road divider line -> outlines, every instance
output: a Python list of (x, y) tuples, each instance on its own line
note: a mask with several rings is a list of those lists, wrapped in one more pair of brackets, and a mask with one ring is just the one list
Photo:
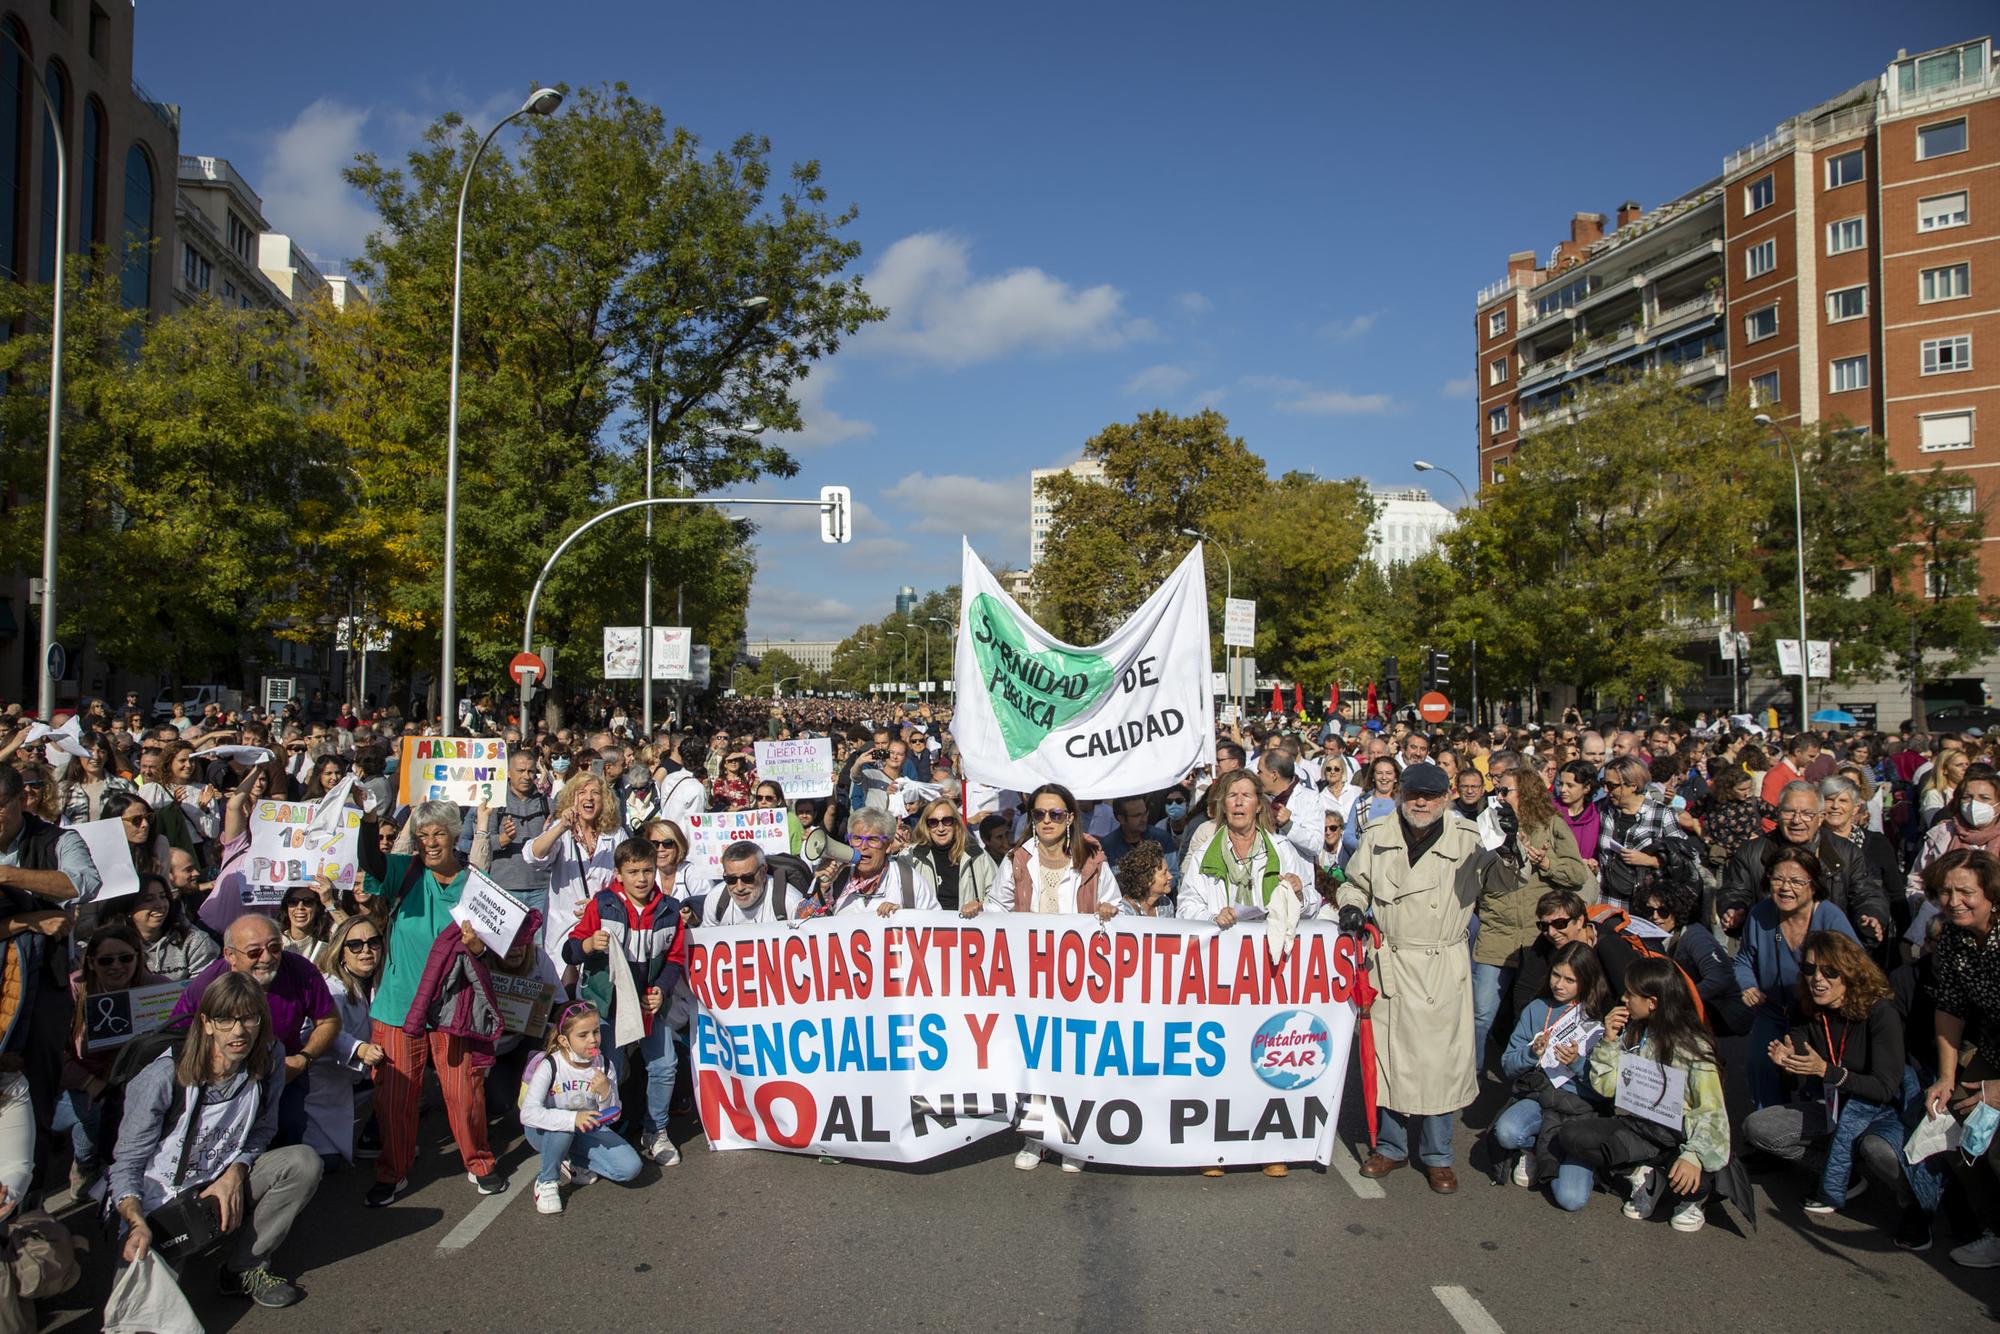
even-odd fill
[(1333, 1156), (1332, 1169), (1351, 1189), (1360, 1199), (1382, 1199), (1386, 1197), (1386, 1191), (1379, 1183), (1360, 1174), (1359, 1165), (1353, 1161), (1350, 1155), (1336, 1148)]
[(1505, 1334), (1501, 1326), (1487, 1311), (1481, 1303), (1462, 1286), (1446, 1285), (1432, 1287), (1431, 1291), (1465, 1334)]
[(530, 1158), (528, 1162), (517, 1168), (508, 1179), (508, 1189), (500, 1195), (480, 1198), (473, 1208), (438, 1244), (437, 1251), (440, 1256), (464, 1250), (504, 1211), (517, 1195), (531, 1193), (530, 1187), (539, 1170), (539, 1158)]

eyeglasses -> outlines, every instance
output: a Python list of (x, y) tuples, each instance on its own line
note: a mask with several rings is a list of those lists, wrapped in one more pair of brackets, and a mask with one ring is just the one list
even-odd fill
[(1809, 821), (1821, 813), (1815, 810), (1781, 809), (1778, 814), (1780, 819), (1786, 821)]
[(1510, 785), (1508, 786), (1497, 786), (1492, 789), (1493, 795), (1502, 796), (1511, 796), (1518, 790), (1514, 787)]
[(932, 828), (948, 828), (955, 827), (958, 822), (955, 817), (945, 816), (926, 819), (925, 823)]
[(104, 967), (120, 967), (129, 966), (135, 963), (137, 958), (136, 954), (130, 953), (121, 954), (100, 954), (93, 960), (96, 965)]
[(246, 949), (234, 947), (226, 947), (227, 951), (237, 954), (254, 962), (268, 956), (275, 958), (283, 954), (282, 946), (278, 944), (252, 946)]
[(1838, 967), (1830, 964), (1812, 962), (1808, 961), (1800, 965), (1800, 976), (1807, 979), (1815, 977), (1828, 981), (1842, 980), (1842, 974)]
[(254, 1031), (261, 1027), (262, 1019), (254, 1016), (209, 1018), (208, 1022), (218, 1030), (237, 1031)]
[(1781, 887), (1797, 890), (1811, 889), (1812, 884), (1811, 879), (1787, 877), (1774, 877), (1769, 881), (1770, 887), (1774, 890)]
[(889, 838), (879, 835), (864, 835), (851, 836), (848, 840), (851, 846), (858, 848), (884, 847), (890, 842)]
[(1060, 822), (1068, 818), (1068, 811), (1063, 808), (1037, 808), (1032, 812), (1035, 823), (1052, 822)]
[(379, 951), (382, 946), (381, 936), (371, 937), (351, 937), (343, 941), (343, 948), (346, 952), (355, 953), (366, 951)]
[(1574, 915), (1538, 920), (1537, 925), (1539, 932), (1548, 933), (1565, 930), (1577, 919)]
[(750, 885), (759, 881), (764, 873), (760, 870), (738, 874), (724, 873), (721, 878), (725, 885)]

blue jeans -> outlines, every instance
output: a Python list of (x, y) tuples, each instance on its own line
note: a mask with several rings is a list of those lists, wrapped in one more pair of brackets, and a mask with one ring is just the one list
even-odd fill
[[(1899, 1137), (1897, 1146), (1906, 1181), (1918, 1205), (1927, 1214), (1936, 1214), (1941, 1204), (1945, 1183), (1944, 1157), (1933, 1157), (1913, 1164), (1901, 1153), (1902, 1141)], [(1905, 1138), (1925, 1116), (1924, 1092), (1930, 1078), (1915, 1065), (1906, 1063), (1898, 1099)]]
[(636, 1150), (607, 1127), (587, 1131), (547, 1132), (528, 1127), (523, 1130), (528, 1143), (539, 1151), (541, 1160), (537, 1178), (538, 1184), (560, 1181), (560, 1166), (566, 1161), (583, 1166), (603, 1178), (620, 1182), (630, 1181), (640, 1173), (642, 1163)]
[(1551, 1184), (1551, 1193), (1558, 1206), (1568, 1212), (1579, 1212), (1587, 1205), (1594, 1190), (1596, 1174), (1590, 1167), (1567, 1161), (1560, 1161), (1557, 1173)]
[(52, 1132), (59, 1135), (66, 1132), (70, 1135), (74, 1165), (80, 1169), (97, 1166), (97, 1138), (100, 1120), (100, 1105), (81, 1089), (69, 1089), (60, 1094), (54, 1109)]
[[(647, 1075), (646, 1132), (655, 1133), (666, 1130), (678, 1063), (677, 1052), (666, 1018), (666, 1005), (655, 1017), (651, 1031), (635, 1044)], [(614, 1078), (621, 1085), (626, 1071), (627, 1048), (618, 1048), (612, 1054)]]
[(1788, 1101), (1784, 1091), (1780, 1071), (1766, 1052), (1771, 1042), (1784, 1039), (1788, 1031), (1785, 1021), (1767, 1007), (1761, 1006), (1754, 1011), (1747, 1043), (1747, 1075), (1754, 1110), (1780, 1105)]
[(1503, 1148), (1511, 1150), (1531, 1150), (1541, 1130), (1543, 1122), (1543, 1109), (1535, 1100), (1523, 1098), (1516, 1100), (1505, 1107), (1492, 1125), (1492, 1134), (1496, 1142)]
[(1473, 990), (1475, 1075), (1482, 1074), (1489, 1035), (1500, 1010), (1502, 998), (1511, 983), (1516, 971), (1513, 967), (1474, 962), (1471, 966)]
[(1406, 1120), (1416, 1122), (1419, 1136), (1419, 1161), (1427, 1167), (1451, 1167), (1453, 1163), (1452, 1144), (1453, 1114), (1420, 1115), (1397, 1112), (1385, 1107), (1380, 1109), (1377, 1150), (1383, 1157), (1397, 1161), (1407, 1161), (1410, 1155)]

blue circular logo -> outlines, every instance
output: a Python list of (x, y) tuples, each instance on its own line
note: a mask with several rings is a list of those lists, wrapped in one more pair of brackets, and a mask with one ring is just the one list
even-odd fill
[(1331, 1039), (1327, 1026), (1319, 1017), (1305, 1010), (1288, 1010), (1274, 1015), (1257, 1029), (1251, 1043), (1251, 1062), (1258, 1076), (1271, 1086), (1283, 1090), (1304, 1088), (1319, 1079), (1330, 1063)]

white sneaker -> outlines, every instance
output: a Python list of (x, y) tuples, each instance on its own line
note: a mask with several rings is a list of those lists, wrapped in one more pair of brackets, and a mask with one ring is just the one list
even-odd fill
[(671, 1139), (668, 1131), (664, 1129), (644, 1138), (640, 1149), (643, 1155), (662, 1167), (670, 1167), (678, 1164), (681, 1160), (681, 1156)]
[(1523, 1151), (1518, 1155), (1512, 1170), (1512, 1180), (1514, 1185), (1525, 1188), (1532, 1185), (1532, 1151)]
[(560, 1191), (561, 1187), (559, 1182), (546, 1182), (538, 1181), (535, 1186), (534, 1194), (537, 1211), (545, 1215), (556, 1215), (564, 1212), (564, 1206)]
[(1705, 1226), (1706, 1219), (1704, 1203), (1700, 1201), (1684, 1201), (1675, 1208), (1671, 1216), (1671, 1225), (1674, 1230), (1685, 1233), (1697, 1232)]
[(1013, 1165), (1017, 1170), (1028, 1171), (1035, 1169), (1041, 1161), (1041, 1155), (1038, 1149), (1030, 1147), (1021, 1149), (1015, 1156)]
[(2000, 1268), (2000, 1237), (1989, 1231), (1975, 1240), (1960, 1246), (1949, 1252), (1949, 1257), (1954, 1263), (1964, 1267), (1984, 1269)]
[(1074, 1174), (1082, 1172), (1081, 1164), (1069, 1158), (1065, 1157), (1060, 1160), (1062, 1172)]

